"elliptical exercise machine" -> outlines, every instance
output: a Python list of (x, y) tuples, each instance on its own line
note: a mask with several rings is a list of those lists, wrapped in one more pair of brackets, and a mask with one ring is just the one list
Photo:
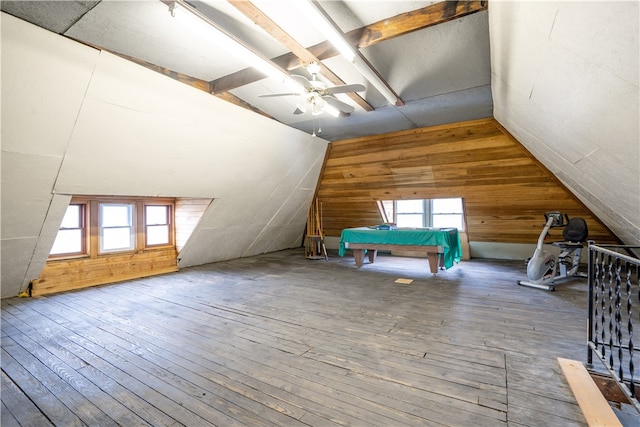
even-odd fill
[[(585, 273), (578, 273), (581, 253), (588, 236), (588, 230), (586, 222), (581, 218), (570, 218), (558, 211), (551, 211), (544, 214), (546, 222), (538, 240), (536, 249), (532, 257), (527, 261), (527, 281), (517, 281), (518, 285), (553, 291), (556, 283), (575, 277), (588, 277)], [(565, 241), (553, 242), (552, 245), (561, 248), (561, 252), (558, 256), (557, 261), (554, 254), (544, 250), (543, 246), (549, 230), (556, 227), (564, 227), (563, 234)]]

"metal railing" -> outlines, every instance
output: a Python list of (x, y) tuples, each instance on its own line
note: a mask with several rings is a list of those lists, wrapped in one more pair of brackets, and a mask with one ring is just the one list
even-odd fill
[[(640, 341), (640, 284), (639, 277), (640, 259), (628, 255), (621, 252), (631, 253), (630, 250), (640, 248), (639, 246), (604, 245), (600, 246), (592, 244), (589, 248), (588, 281), (589, 286), (588, 319), (588, 364), (592, 366), (594, 354), (599, 358), (603, 365), (620, 384), (636, 408), (640, 410), (636, 394), (639, 383), (637, 377), (636, 366), (640, 366), (640, 350), (635, 347)], [(639, 330), (634, 332), (634, 320)]]

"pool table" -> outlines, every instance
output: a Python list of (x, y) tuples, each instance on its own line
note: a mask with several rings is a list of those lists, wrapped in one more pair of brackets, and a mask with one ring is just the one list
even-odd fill
[(452, 267), (456, 263), (460, 261), (462, 254), (460, 238), (457, 228), (436, 229), (428, 228), (403, 228), (384, 230), (369, 227), (348, 228), (342, 231), (340, 240), (339, 255), (343, 256), (348, 248), (353, 252), (356, 265), (360, 267), (364, 264), (365, 253), (371, 263), (375, 261), (378, 250), (414, 251), (426, 253), (429, 263), (430, 271), (436, 275), (439, 267), (447, 269)]

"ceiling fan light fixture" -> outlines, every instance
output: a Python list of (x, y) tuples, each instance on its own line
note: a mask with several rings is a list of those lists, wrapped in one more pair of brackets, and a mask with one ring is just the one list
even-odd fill
[(316, 93), (312, 93), (307, 100), (308, 105), (311, 107), (311, 114), (315, 116), (322, 115), (325, 110), (326, 103), (323, 98)]
[(271, 97), (290, 96), (295, 95), (300, 96), (297, 106), (293, 114), (297, 115), (302, 114), (309, 110), (313, 116), (317, 116), (321, 115), (325, 112), (330, 115), (338, 117), (343, 114), (349, 114), (354, 111), (354, 107), (338, 99), (333, 95), (362, 91), (366, 88), (360, 84), (346, 84), (329, 87), (328, 88), (324, 82), (317, 79), (319, 73), (314, 72), (314, 68), (311, 67), (312, 81), (303, 76), (295, 74), (291, 75), (291, 79), (300, 85), (301, 91), (289, 93), (276, 93), (260, 95), (260, 97)]

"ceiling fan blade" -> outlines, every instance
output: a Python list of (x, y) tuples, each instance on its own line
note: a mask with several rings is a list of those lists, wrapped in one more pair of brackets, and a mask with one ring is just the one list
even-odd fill
[(313, 89), (313, 86), (309, 80), (305, 77), (300, 75), (292, 74), (291, 77), (293, 79), (299, 83), (306, 89)]
[(364, 91), (365, 87), (361, 84), (345, 84), (327, 88), (325, 91), (330, 94), (346, 93), (353, 92), (357, 92)]
[(259, 95), (259, 97), (263, 98), (270, 97), (289, 96), (297, 96), (302, 95), (299, 93), (277, 93), (273, 94), (267, 94)]
[(355, 109), (354, 107), (339, 100), (333, 97), (329, 96), (322, 97), (327, 103), (328, 104), (336, 108), (345, 113), (350, 113), (354, 111)]

